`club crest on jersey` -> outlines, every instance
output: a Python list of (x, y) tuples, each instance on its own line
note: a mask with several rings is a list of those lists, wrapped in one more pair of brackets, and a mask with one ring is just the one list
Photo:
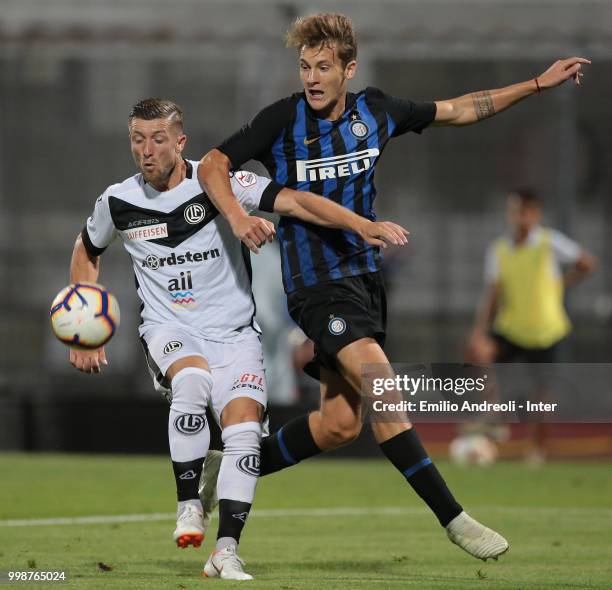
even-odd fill
[(234, 177), (238, 182), (243, 187), (247, 188), (256, 184), (257, 182), (257, 176), (251, 172), (239, 170), (234, 173)]
[(181, 272), (179, 277), (171, 279), (168, 283), (168, 289), (173, 308), (178, 309), (192, 309), (197, 307), (197, 301), (193, 292), (193, 285), (191, 271)]
[(380, 153), (379, 148), (371, 148), (338, 156), (334, 156), (310, 160), (296, 160), (296, 170), (297, 180), (301, 182), (340, 178), (356, 175), (369, 170)]
[(166, 355), (171, 354), (181, 349), (183, 345), (182, 342), (178, 341), (170, 341), (164, 346), (163, 350), (163, 354)]
[(349, 127), (351, 132), (356, 138), (361, 139), (367, 136), (369, 132), (369, 129), (366, 123), (361, 120), (355, 120), (351, 122)]
[(162, 223), (158, 224), (133, 228), (123, 231), (123, 234), (126, 240), (133, 241), (148, 241), (168, 237), (167, 223)]
[(205, 218), (206, 212), (205, 208), (202, 204), (198, 203), (193, 203), (184, 209), (184, 217), (187, 223), (194, 225), (200, 222)]
[(346, 330), (347, 326), (346, 322), (343, 318), (337, 317), (332, 316), (328, 324), (328, 328), (329, 332), (333, 335), (339, 335), (343, 334)]

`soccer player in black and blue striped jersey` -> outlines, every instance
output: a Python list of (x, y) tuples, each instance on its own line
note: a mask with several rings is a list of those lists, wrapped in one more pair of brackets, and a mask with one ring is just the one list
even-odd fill
[[(418, 103), (390, 96), (371, 86), (357, 93), (348, 92), (348, 84), (357, 69), (357, 46), (351, 20), (342, 14), (318, 14), (297, 20), (287, 35), (287, 44), (298, 49), (302, 91), (262, 109), (251, 122), (205, 156), (199, 169), (199, 178), (220, 211), (227, 218), (236, 234), (253, 252), (274, 234), (274, 227), (263, 219), (248, 217), (231, 193), (227, 174), (252, 158), (262, 162), (276, 182), (295, 189), (318, 193), (370, 219), (375, 219), (373, 207), (375, 197), (374, 172), (380, 155), (390, 139), (410, 131), (420, 133), (428, 126), (471, 124), (490, 117), (529, 96), (570, 80), (580, 83), (582, 65), (591, 62), (581, 58), (560, 59), (539, 77), (500, 89), (477, 92), (449, 100)], [(261, 443), (261, 475), (272, 473), (318, 453), (351, 442), (361, 429), (362, 365), (390, 366), (384, 351), (386, 306), (379, 248), (365, 243), (356, 233), (316, 226), (290, 217), (279, 221), (278, 234), (281, 250), (283, 280), (291, 316), (314, 342), (316, 354), (306, 371), (321, 381), (321, 409), (291, 421)], [(500, 535), (476, 521), (463, 511), (424, 449), (406, 414), (393, 421), (372, 423), (373, 434), (384, 453), (436, 515), (451, 540), (479, 559), (496, 558), (508, 549), (508, 542)]]

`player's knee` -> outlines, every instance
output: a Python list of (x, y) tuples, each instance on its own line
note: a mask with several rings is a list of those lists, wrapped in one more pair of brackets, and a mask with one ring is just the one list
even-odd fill
[(172, 389), (171, 409), (182, 414), (203, 414), (208, 403), (213, 384), (212, 377), (209, 371), (196, 367), (187, 367), (177, 372), (172, 379), (171, 385)]
[(200, 355), (193, 355), (181, 358), (173, 362), (168, 368), (166, 372), (166, 377), (171, 381), (182, 370), (193, 367), (202, 369), (210, 372), (210, 368), (206, 359)]
[(248, 422), (261, 422), (264, 410), (262, 404), (253, 399), (245, 397), (240, 397), (232, 400), (226, 405), (221, 414), (221, 424), (223, 428), (230, 425)]
[[(224, 455), (232, 455), (244, 457), (249, 457), (256, 456), (257, 469), (259, 469), (259, 464), (260, 446), (262, 434), (262, 428), (260, 423), (255, 421), (247, 421), (225, 427), (222, 432), (222, 440), (224, 444)], [(250, 464), (250, 468), (254, 469), (254, 464)]]
[(361, 422), (358, 420), (344, 420), (324, 421), (323, 426), (323, 431), (329, 445), (333, 448), (347, 444), (351, 442), (357, 438), (361, 431)]

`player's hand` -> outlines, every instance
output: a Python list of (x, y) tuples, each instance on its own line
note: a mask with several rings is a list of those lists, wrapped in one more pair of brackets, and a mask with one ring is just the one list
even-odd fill
[(572, 77), (575, 84), (580, 86), (580, 79), (583, 75), (581, 71), (583, 64), (591, 64), (590, 60), (578, 57), (569, 58), (557, 61), (541, 75), (537, 79), (540, 88), (551, 88), (559, 85)]
[(466, 362), (477, 364), (490, 364), (495, 362), (498, 354), (498, 349), (496, 341), (480, 330), (475, 329), (470, 335), (466, 343), (464, 356)]
[(101, 365), (109, 365), (106, 359), (104, 347), (100, 348), (95, 350), (79, 350), (71, 349), (69, 358), (70, 362), (76, 369), (85, 373), (101, 373)]
[(255, 255), (259, 252), (259, 248), (267, 242), (272, 242), (275, 235), (275, 228), (273, 223), (265, 219), (255, 216), (244, 215), (232, 222), (231, 224), (234, 235), (240, 239)]
[(365, 219), (357, 229), (357, 233), (369, 244), (385, 248), (389, 245), (403, 246), (408, 243), (407, 236), (410, 233), (406, 229), (399, 225), (392, 222), (373, 222)]

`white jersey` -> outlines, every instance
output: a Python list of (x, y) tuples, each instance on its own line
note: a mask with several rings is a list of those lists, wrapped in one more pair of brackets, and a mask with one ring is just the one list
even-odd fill
[[(221, 342), (239, 341), (249, 326), (257, 328), (254, 322), (254, 303), (251, 289), (249, 252), (233, 234), (229, 225), (203, 191), (197, 179), (198, 162), (186, 161), (187, 171), (185, 179), (173, 189), (160, 193), (144, 181), (140, 173), (110, 187), (97, 199), (93, 213), (88, 219), (83, 234), (83, 243), (90, 254), (98, 256), (118, 235), (132, 260), (138, 295), (142, 301), (140, 335), (145, 334), (151, 327), (167, 324), (178, 325), (195, 336)], [(237, 171), (231, 177), (232, 190), (245, 210), (272, 210), (274, 199), (282, 187), (251, 172)]]

